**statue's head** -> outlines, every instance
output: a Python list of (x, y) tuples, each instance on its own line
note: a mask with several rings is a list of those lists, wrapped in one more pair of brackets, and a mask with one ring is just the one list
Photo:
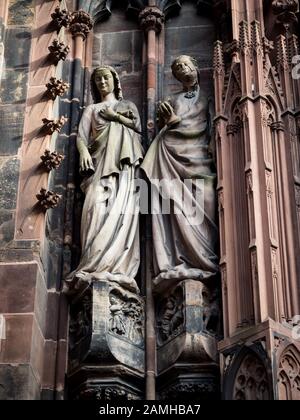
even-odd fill
[(121, 86), (119, 77), (115, 69), (110, 66), (105, 65), (96, 68), (92, 74), (91, 81), (91, 88), (95, 103), (101, 102), (103, 96), (109, 93), (114, 93), (117, 100), (121, 100), (123, 99)]
[(179, 81), (185, 86), (194, 86), (199, 84), (199, 70), (197, 62), (194, 58), (186, 55), (181, 55), (175, 59), (171, 66), (172, 72), (175, 78)]

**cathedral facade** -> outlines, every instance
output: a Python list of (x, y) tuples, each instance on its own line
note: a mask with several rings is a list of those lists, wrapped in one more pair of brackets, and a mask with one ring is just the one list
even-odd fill
[(300, 400), (300, 86), (299, 1), (291, 0), (1, 0), (0, 11), (0, 399), (129, 401), (134, 400)]

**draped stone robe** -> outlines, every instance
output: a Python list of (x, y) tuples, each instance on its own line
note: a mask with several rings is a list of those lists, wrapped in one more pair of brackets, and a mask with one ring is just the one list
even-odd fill
[[(136, 105), (126, 100), (118, 101), (104, 102), (88, 106), (84, 112), (79, 126), (79, 135), (88, 148), (93, 160), (95, 171), (92, 176), (84, 179), (81, 186), (85, 194), (81, 225), (81, 236), (82, 254), (79, 266), (66, 280), (70, 290), (80, 288), (84, 284), (99, 280), (104, 280), (116, 282), (129, 290), (137, 292), (138, 288), (134, 279), (137, 273), (140, 261), (139, 240), (139, 197), (134, 187), (135, 173), (143, 158), (143, 152), (140, 140), (140, 120)], [(118, 122), (107, 121), (101, 117), (99, 111), (108, 105), (118, 112), (131, 111), (135, 125), (135, 131)]]
[[(182, 118), (180, 122), (170, 127), (165, 126), (151, 144), (141, 168), (143, 169), (152, 185), (152, 202), (157, 201), (151, 211), (158, 214), (152, 214), (154, 281), (155, 287), (167, 287), (170, 283), (187, 279), (206, 280), (214, 276), (218, 270), (216, 248), (218, 233), (215, 221), (215, 175), (213, 160), (209, 152), (209, 123), (208, 102), (197, 89), (195, 97), (189, 98), (182, 92), (175, 95), (169, 101), (173, 107), (176, 115)], [(164, 214), (157, 210), (157, 203), (166, 197), (166, 189), (158, 190), (158, 180), (164, 185), (171, 181), (169, 188), (171, 206), (169, 214)]]

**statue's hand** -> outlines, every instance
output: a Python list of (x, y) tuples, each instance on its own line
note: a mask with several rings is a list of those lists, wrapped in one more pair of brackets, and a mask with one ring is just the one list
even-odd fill
[(93, 163), (92, 158), (88, 150), (84, 150), (80, 155), (80, 170), (81, 172), (85, 172), (90, 170), (95, 171)]
[(117, 119), (117, 113), (110, 107), (109, 107), (102, 109), (100, 112), (101, 117), (109, 121), (116, 121)]
[(173, 108), (170, 104), (170, 103), (166, 101), (161, 103), (160, 102), (159, 111), (159, 112), (164, 121), (166, 125), (172, 125), (177, 123), (181, 121), (181, 118), (176, 115)]

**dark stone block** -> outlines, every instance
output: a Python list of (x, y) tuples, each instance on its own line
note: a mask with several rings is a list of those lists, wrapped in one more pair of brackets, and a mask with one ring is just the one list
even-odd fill
[(34, 308), (35, 289), (37, 265), (33, 264), (7, 264), (1, 265), (0, 272), (0, 288), (1, 292), (0, 297), (0, 313), (26, 313), (33, 312)]
[(142, 85), (142, 73), (135, 75), (127, 75), (121, 76), (121, 83), (123, 94), (125, 99), (134, 102), (138, 109), (140, 114), (141, 119), (142, 117), (141, 113), (142, 109), (142, 99), (143, 101), (141, 89)]
[(41, 394), (41, 400), (48, 401), (54, 400), (56, 399), (55, 396), (55, 392), (53, 390), (49, 389), (42, 389)]
[[(125, 9), (124, 7), (122, 8), (114, 8), (113, 13), (109, 19), (105, 21), (99, 23), (95, 25), (94, 33), (104, 33), (108, 32), (108, 33), (120, 31), (126, 31), (138, 29), (138, 25), (136, 21), (126, 18)], [(123, 2), (118, 2), (121, 3)]]
[[(197, 15), (196, 1), (194, 1), (189, 3), (185, 2), (182, 7), (181, 13), (177, 16), (173, 16), (167, 20), (166, 26), (167, 28), (172, 27), (184, 26), (188, 27), (206, 24), (210, 24), (211, 20), (206, 16), (202, 16)], [(182, 31), (181, 35), (185, 35), (186, 33)]]
[(5, 325), (6, 339), (2, 340), (1, 345), (0, 359), (0, 363), (29, 363), (30, 359), (31, 347), (32, 332), (33, 320), (33, 315), (25, 314), (13, 314), (11, 315), (5, 315)]
[(9, 210), (15, 209), (16, 205), (17, 193), (19, 174), (19, 167), (20, 163), (17, 158), (0, 158), (0, 206), (2, 209)]
[(1, 100), (4, 104), (25, 102), (27, 93), (27, 87), (28, 75), (26, 71), (22, 70), (7, 69), (3, 75), (3, 79), (4, 83), (2, 83), (0, 91)]
[(36, 254), (34, 254), (32, 250), (27, 250), (11, 249), (5, 248), (7, 249), (0, 249), (0, 262), (4, 262), (6, 263), (11, 262), (15, 263), (16, 262), (28, 262), (32, 261), (36, 258)]
[(0, 155), (16, 155), (21, 144), (22, 140), (23, 133), (24, 117), (25, 108), (22, 104), (17, 106), (4, 106), (0, 107), (0, 122), (1, 120), (0, 129)]
[(29, 58), (31, 43), (31, 33), (23, 28), (11, 28), (6, 30), (5, 52), (6, 68), (21, 68), (28, 67), (29, 63)]
[(9, 0), (8, 17), (8, 25), (31, 25), (34, 20), (34, 4), (33, 0)]
[(43, 336), (38, 325), (34, 319), (32, 329), (31, 352), (31, 360), (30, 358), (32, 368), (37, 379), (41, 384), (44, 366), (44, 362), (48, 366), (49, 370), (53, 369), (51, 365), (51, 361), (49, 356), (46, 352), (45, 347), (45, 341)]
[(2, 210), (0, 210), (0, 247), (4, 246), (8, 243), (13, 240), (14, 236), (15, 221), (14, 218), (14, 212)]
[(143, 33), (139, 31), (135, 31), (133, 34), (133, 49), (132, 54), (133, 52), (133, 58), (134, 62), (133, 63), (134, 67), (133, 70), (134, 72), (138, 72), (142, 71), (142, 61), (143, 37)]
[(36, 280), (35, 289), (36, 291), (35, 295), (34, 310), (36, 318), (38, 325), (44, 336), (46, 332), (47, 316), (48, 294), (44, 278), (39, 269), (37, 267)]
[[(208, 26), (202, 26), (186, 28), (179, 27), (177, 28), (171, 28), (166, 30), (166, 68), (169, 68), (176, 57), (183, 54), (190, 55), (195, 58), (196, 58), (199, 64), (200, 68), (212, 67), (213, 47), (215, 37), (213, 24)], [(184, 36), (178, 36), (178, 33), (184, 30)]]
[(40, 399), (40, 388), (35, 378), (30, 366), (26, 364), (20, 365), (0, 365), (0, 400), (36, 400)]
[(133, 40), (133, 32), (124, 32), (118, 33), (103, 34), (101, 38), (101, 50), (99, 47), (100, 45), (100, 40), (98, 37), (94, 43), (93, 58), (93, 65), (104, 64), (114, 66), (120, 75), (122, 72), (131, 73), (133, 70), (133, 56), (132, 52)]
[(55, 384), (56, 363), (57, 347), (57, 342), (55, 341), (50, 340), (46, 340), (45, 344), (44, 353), (44, 364), (42, 382), (42, 386), (49, 389), (54, 388)]
[(48, 295), (47, 310), (46, 325), (45, 338), (48, 340), (56, 340), (58, 335), (58, 323), (57, 325), (59, 310), (59, 294), (56, 292), (49, 292)]

